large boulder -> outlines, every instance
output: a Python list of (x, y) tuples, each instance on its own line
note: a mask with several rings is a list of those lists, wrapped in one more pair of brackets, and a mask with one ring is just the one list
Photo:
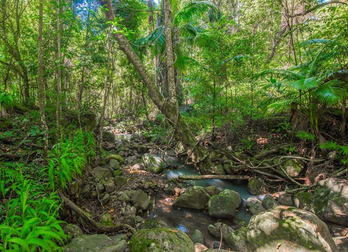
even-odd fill
[(208, 203), (208, 205), (209, 215), (214, 217), (221, 218), (230, 218), (235, 216), (235, 212), (237, 208), (241, 205), (241, 199), (240, 195), (236, 192), (232, 190), (226, 189), (218, 194), (211, 197)]
[(252, 218), (248, 226), (236, 232), (231, 232), (227, 240), (230, 246), (234, 247), (238, 251), (254, 251), (258, 252), (275, 251), (299, 251), (303, 252), (316, 251), (337, 251), (335, 244), (331, 236), (327, 225), (311, 212), (296, 208), (287, 206), (279, 206), (271, 210), (260, 213)]
[(348, 180), (341, 179), (335, 178), (331, 178), (320, 181), (319, 184), (322, 186), (316, 190), (317, 195), (314, 205), (317, 209), (315, 210), (322, 215), (323, 219), (333, 223), (348, 227)]
[(194, 252), (194, 247), (193, 243), (188, 236), (183, 232), (179, 230), (172, 229), (166, 228), (155, 228), (153, 229), (142, 229), (136, 232), (132, 237), (129, 244), (131, 252)]
[(208, 202), (210, 198), (210, 195), (206, 192), (204, 188), (199, 186), (195, 186), (190, 188), (176, 199), (173, 204), (174, 207), (178, 207), (196, 209), (206, 209), (208, 205)]
[(126, 243), (127, 236), (123, 235), (119, 235), (111, 237), (107, 236), (104, 234), (95, 234), (91, 235), (82, 235), (75, 238), (66, 246), (63, 249), (64, 252), (118, 252), (122, 252), (126, 251), (127, 247), (127, 241)]

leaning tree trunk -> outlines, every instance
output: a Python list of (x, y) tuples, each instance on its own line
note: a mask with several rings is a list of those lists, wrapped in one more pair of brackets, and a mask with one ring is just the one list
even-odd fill
[[(138, 55), (135, 53), (126, 37), (121, 32), (113, 34), (119, 46), (119, 47), (126, 55), (128, 59), (133, 65), (144, 83), (148, 89), (149, 95), (154, 103), (158, 108), (165, 116), (168, 121), (174, 126), (177, 133), (178, 140), (180, 140), (186, 148), (187, 153), (195, 164), (199, 163), (202, 165), (202, 161), (206, 159), (207, 153), (205, 149), (198, 145), (196, 140), (192, 132), (189, 128), (187, 124), (184, 122), (179, 113), (177, 103), (170, 102), (169, 100), (163, 98), (159, 91), (157, 86), (156, 86), (154, 78), (148, 73)], [(112, 0), (102, 0), (102, 5), (106, 6), (106, 16), (109, 21), (113, 21), (115, 18), (112, 8)], [(204, 173), (206, 167), (210, 167), (208, 163), (204, 161), (204, 167), (202, 166)], [(117, 26), (113, 28), (118, 29)]]

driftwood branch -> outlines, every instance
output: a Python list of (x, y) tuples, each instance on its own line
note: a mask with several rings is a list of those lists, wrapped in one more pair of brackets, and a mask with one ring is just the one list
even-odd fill
[(231, 180), (246, 180), (250, 178), (250, 176), (242, 175), (183, 175), (178, 177), (179, 179), (188, 180), (193, 180), (210, 179), (214, 179)]
[(98, 232), (116, 232), (122, 230), (127, 230), (133, 233), (136, 231), (134, 228), (127, 224), (119, 223), (115, 225), (110, 226), (106, 226), (94, 220), (88, 213), (83, 210), (68, 198), (61, 193), (59, 193), (60, 196), (65, 205), (72, 209), (76, 213), (90, 224), (92, 229)]

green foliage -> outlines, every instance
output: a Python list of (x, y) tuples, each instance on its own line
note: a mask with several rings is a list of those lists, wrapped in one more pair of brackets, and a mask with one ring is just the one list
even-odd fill
[(312, 141), (316, 140), (315, 139), (315, 136), (312, 134), (305, 131), (298, 131), (296, 135), (299, 138), (303, 140)]
[(60, 225), (63, 222), (58, 220), (58, 212), (60, 205), (58, 196), (54, 193), (47, 194), (45, 186), (39, 184), (35, 184), (33, 180), (25, 178), (22, 172), (23, 166), (6, 165), (0, 172), (0, 188), (1, 192), (0, 197), (3, 201), (5, 210), (4, 216), (0, 216), (3, 221), (0, 227), (0, 251), (61, 251), (59, 245), (67, 238)]
[(325, 143), (321, 144), (320, 143), (320, 148), (324, 150), (328, 150), (337, 151), (340, 156), (339, 158), (344, 165), (348, 164), (348, 145), (340, 145), (332, 141), (328, 142)]
[(96, 156), (95, 149), (95, 142), (92, 133), (85, 133), (81, 130), (77, 130), (72, 139), (63, 139), (60, 143), (56, 144), (48, 154), (49, 160), (49, 164), (48, 171), (51, 189), (53, 190), (57, 187), (56, 184), (58, 184), (58, 187), (66, 188), (68, 183), (77, 175), (81, 175), (83, 169), (90, 158)]
[(18, 101), (18, 99), (16, 95), (8, 93), (9, 92), (1, 92), (0, 90), (0, 111), (3, 105), (6, 108), (13, 107)]

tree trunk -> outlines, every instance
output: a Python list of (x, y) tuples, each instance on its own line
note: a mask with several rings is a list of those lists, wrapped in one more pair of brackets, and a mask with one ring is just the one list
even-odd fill
[(43, 44), (42, 40), (43, 26), (43, 8), (44, 0), (40, 0), (39, 7), (39, 20), (38, 51), (38, 90), (39, 102), (41, 121), (41, 126), (45, 132), (44, 143), (44, 152), (47, 156), (48, 142), (48, 128), (45, 115), (45, 89), (43, 75), (44, 66), (43, 57)]
[(60, 17), (62, 13), (61, 0), (58, 0), (58, 7), (56, 12), (57, 16), (57, 50), (56, 59), (57, 65), (56, 67), (57, 71), (56, 75), (57, 77), (56, 88), (57, 92), (56, 101), (56, 125), (57, 129), (56, 130), (56, 134), (57, 142), (59, 142), (61, 134), (60, 129), (61, 108), (61, 101), (60, 103), (61, 97), (62, 82), (61, 55), (61, 46), (62, 26)]
[(163, 0), (164, 4), (164, 21), (165, 29), (166, 51), (166, 63), (167, 67), (168, 85), (168, 94), (169, 102), (170, 102), (177, 105), (176, 86), (175, 80), (174, 59), (173, 46), (172, 29), (171, 14), (171, 10), (170, 1), (168, 0)]
[[(177, 136), (179, 140), (183, 143), (187, 150), (187, 153), (190, 157), (194, 163), (199, 163), (206, 159), (207, 151), (203, 148), (198, 145), (196, 140), (193, 134), (186, 123), (182, 119), (178, 111), (177, 103), (173, 103), (169, 102), (163, 98), (158, 89), (156, 85), (153, 77), (149, 75), (140, 59), (136, 53), (135, 53), (126, 37), (121, 33), (112, 33), (118, 43), (119, 47), (126, 55), (128, 59), (134, 66), (139, 75), (144, 83), (148, 89), (149, 95), (154, 103), (158, 108), (165, 116), (170, 123), (174, 126), (177, 132)], [(115, 18), (112, 8), (112, 0), (103, 0), (102, 3), (106, 8), (106, 16), (109, 21), (113, 21)], [(202, 167), (204, 172), (207, 172), (206, 167), (209, 167), (209, 163), (205, 162), (205, 166)], [(113, 28), (118, 29), (117, 26)]]

